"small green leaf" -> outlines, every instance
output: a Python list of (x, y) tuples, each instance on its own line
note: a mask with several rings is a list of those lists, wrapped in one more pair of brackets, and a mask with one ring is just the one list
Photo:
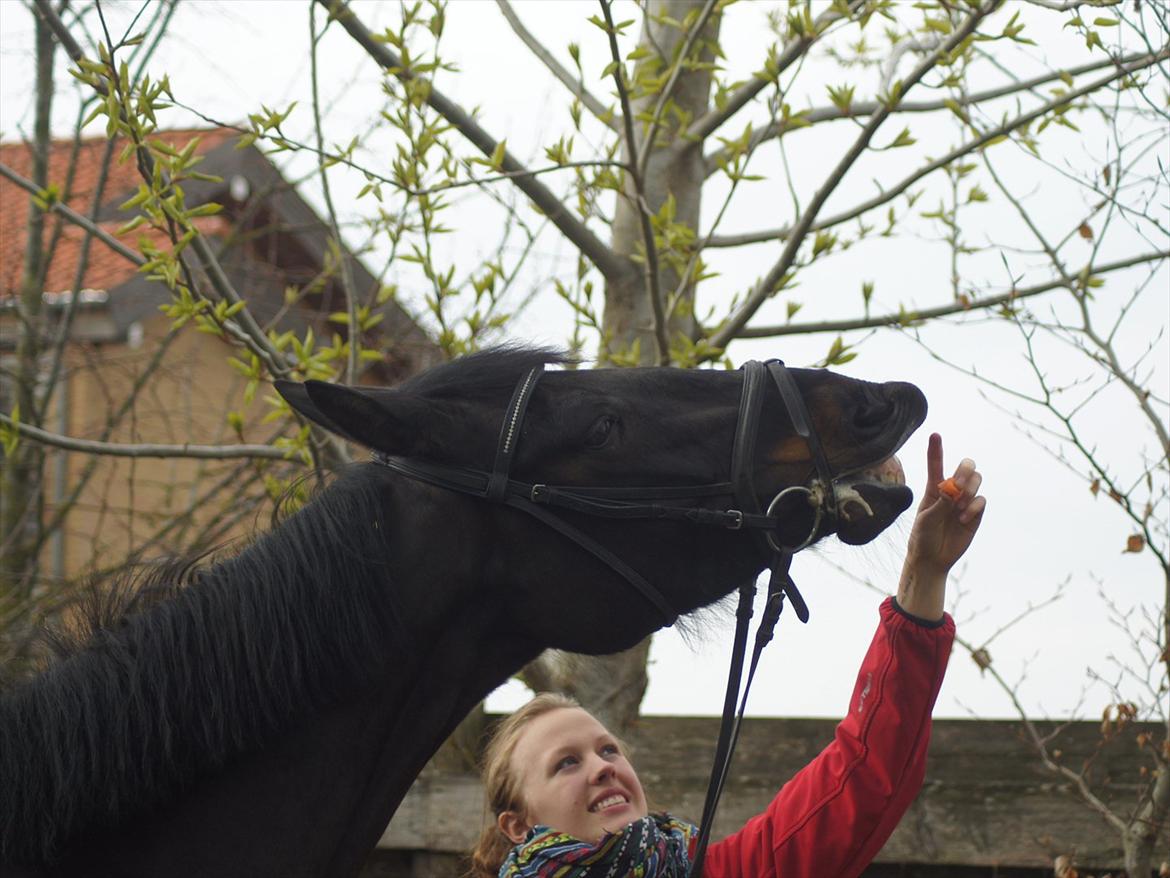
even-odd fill
[(17, 449), (20, 436), (18, 428), (20, 422), (20, 413), (19, 402), (13, 408), (9, 416), (12, 422), (11, 426), (6, 423), (0, 423), (0, 445), (3, 449), (6, 456), (11, 457)]
[(120, 227), (115, 232), (115, 236), (120, 237), (138, 228), (146, 222), (146, 217), (142, 215), (138, 215)]
[(506, 138), (497, 144), (489, 160), (490, 165), (494, 170), (499, 171), (502, 169), (506, 151)]
[(187, 216), (190, 218), (209, 216), (217, 214), (222, 210), (222, 205), (213, 202), (209, 202), (187, 210)]

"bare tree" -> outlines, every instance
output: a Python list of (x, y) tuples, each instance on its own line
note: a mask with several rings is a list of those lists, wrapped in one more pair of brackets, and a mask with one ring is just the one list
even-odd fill
[[(614, 366), (653, 363), (690, 367), (728, 363), (728, 346), (740, 340), (829, 333), (820, 364), (843, 364), (858, 354), (856, 330), (913, 328), (955, 315), (993, 314), (1034, 297), (1049, 297), (1083, 277), (1090, 286), (1118, 273), (1166, 265), (1166, 226), (1155, 221), (1138, 239), (1112, 225), (1095, 230), (1101, 244), (1086, 262), (1052, 261), (995, 281), (979, 261), (1010, 246), (992, 224), (977, 226), (982, 205), (1010, 202), (993, 184), (997, 169), (1033, 161), (1044, 167), (1058, 133), (1099, 131), (1118, 118), (1128, 147), (1149, 156), (1164, 139), (1164, 89), (1169, 55), (1163, 4), (979, 0), (908, 5), (875, 0), (801, 2), (769, 8), (770, 46), (745, 77), (726, 72), (725, 17), (751, 13), (715, 0), (651, 0), (628, 7), (601, 0), (590, 20), (591, 36), (564, 49), (547, 45), (525, 27), (525, 8), (496, 3), (519, 40), (567, 91), (568, 127), (527, 158), (443, 90), (453, 73), (443, 42), (447, 16), (461, 11), (433, 1), (401, 7), (393, 24), (377, 32), (366, 24), (367, 7), (319, 0), (309, 7), (314, 78), (323, 32), (340, 27), (383, 73), (384, 102), (368, 131), (327, 138), (318, 89), (301, 107), (261, 108), (240, 128), (243, 137), (289, 157), (308, 156), (324, 188), (348, 173), (364, 180), (349, 220), (326, 189), (322, 196), (335, 239), (383, 263), (384, 295), (399, 296), (451, 356), (507, 334), (508, 318), (536, 296), (537, 283), (553, 287), (571, 317), (571, 345), (596, 346), (598, 362)], [(167, 232), (174, 246), (141, 254), (147, 269), (168, 281), (175, 293), (174, 317), (195, 320), (244, 352), (251, 380), (287, 374), (345, 380), (369, 351), (321, 339), (276, 340), (250, 317), (246, 297), (228, 283), (194, 221), (212, 206), (185, 204), (179, 192), (193, 170), (150, 140), (158, 119), (183, 99), (183, 84), (159, 78), (127, 81), (118, 70), (130, 43), (105, 36), (87, 53), (46, 0), (35, 5), (95, 95), (109, 130), (128, 138), (142, 173), (141, 222)], [(909, 246), (941, 238), (950, 248), (949, 265), (928, 278), (929, 300), (861, 278), (853, 291), (840, 292), (838, 274), (858, 274), (853, 257), (864, 245)], [(616, 728), (631, 722), (645, 684), (645, 643), (575, 693)], [(470, 193), (494, 205), (505, 242), (472, 266), (443, 243), (458, 221), (453, 206)], [(562, 241), (578, 255), (574, 268), (531, 281), (522, 271), (536, 241)], [(730, 234), (722, 226), (763, 190), (783, 223)], [(1043, 29), (1076, 34), (1084, 45), (1078, 57), (1053, 63), (1029, 36)], [(711, 280), (719, 269), (737, 260), (759, 266), (758, 279), (736, 291)], [(552, 660), (529, 670), (532, 681), (568, 688), (585, 676)], [(363, 326), (378, 305), (350, 289), (337, 323)], [(1141, 198), (1165, 199), (1165, 177), (1153, 180), (1155, 194), (1119, 191), (1113, 201), (1121, 213), (1142, 213)], [(286, 443), (285, 451), (321, 459), (331, 440), (304, 431)], [(376, 155), (362, 147), (377, 135), (383, 147)]]

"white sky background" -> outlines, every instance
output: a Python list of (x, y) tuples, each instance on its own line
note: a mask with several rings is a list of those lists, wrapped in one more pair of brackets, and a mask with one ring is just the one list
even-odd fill
[[(931, 430), (943, 433), (949, 468), (963, 455), (977, 459), (990, 508), (977, 542), (951, 581), (961, 635), (977, 642), (1065, 583), (1063, 599), (997, 638), (990, 648), (999, 670), (1011, 680), (1026, 674), (1021, 700), (1037, 714), (1095, 716), (1111, 699), (1105, 686), (1089, 684), (1087, 667), (1116, 678), (1111, 654), (1134, 666), (1129, 639), (1110, 620), (1099, 587), (1123, 610), (1158, 607), (1162, 585), (1154, 557), (1121, 553), (1131, 527), (1109, 499), (1098, 497), (1028, 437), (1002, 408), (1019, 407), (1003, 395), (987, 400), (976, 383), (935, 361), (905, 334), (885, 330), (867, 338), (857, 359), (840, 370), (870, 380), (912, 379), (931, 401), (930, 417), (900, 455), (917, 494), (925, 480), (925, 440)], [(151, 74), (169, 73), (176, 98), (218, 120), (237, 123), (260, 108), (302, 101), (284, 131), (301, 142), (313, 142), (308, 82), (308, 4), (258, 0), (190, 0), (181, 6)], [(894, 591), (910, 519), (910, 514), (871, 546), (853, 550), (834, 541), (799, 556), (792, 569), (813, 613), (808, 627), (787, 613), (758, 673), (750, 711), (753, 715), (840, 715), (874, 627), (879, 597), (832, 569), (837, 563)], [(465, 106), (479, 106), (483, 126), (531, 166), (544, 165), (543, 148), (570, 131), (567, 93), (514, 37), (493, 3), (456, 0), (449, 7), (442, 54), (463, 72), (441, 76), (438, 88)], [(937, 232), (919, 222), (919, 235), (867, 241), (803, 274), (791, 298), (805, 304), (798, 321), (856, 315), (863, 280), (877, 283), (872, 313), (949, 302), (950, 254)], [(731, 629), (730, 612), (703, 643), (691, 648), (672, 631), (657, 635), (644, 710), (649, 713), (715, 714), (721, 707)], [(1023, 287), (1050, 277), (1020, 220), (983, 178), (993, 204), (971, 206), (961, 218), (969, 244), (993, 248), (960, 263), (965, 286), (1001, 291), (1010, 271)], [(337, 25), (322, 43), (322, 90), (329, 138), (341, 144), (366, 131), (382, 102), (379, 71)], [(1028, 387), (1019, 334), (1009, 324), (978, 315), (929, 328), (923, 338), (958, 362)], [(31, 127), (32, 16), (16, 0), (0, 0), (0, 130), (7, 141)], [(1004, 144), (995, 148), (1020, 196), (1054, 239), (1064, 239), (1088, 214), (1092, 196)], [(508, 336), (564, 346), (571, 329), (567, 309), (551, 294), (551, 275), (571, 276), (575, 251), (550, 231), (541, 237), (519, 288), (543, 290)], [(567, 43), (579, 41), (592, 92), (608, 101), (611, 85), (597, 81), (608, 57), (599, 31), (585, 22), (596, 4), (519, 2), (516, 7), (529, 27), (568, 65)], [(912, 118), (917, 146), (865, 160), (825, 206), (825, 216), (872, 195), (876, 176), (889, 183), (957, 142), (954, 125)], [(1136, 416), (1132, 399), (1112, 389), (1094, 401), (1091, 436), (1128, 484), (1140, 457), (1157, 455), (1152, 433)], [(719, 229), (722, 234), (776, 227), (792, 219), (779, 148), (773, 143), (759, 149), (749, 169), (769, 179), (742, 189)], [(1168, 394), (1167, 325), (1170, 283), (1164, 265), (1139, 305), (1120, 350), (1130, 360), (1151, 343), (1148, 385), (1161, 400)], [(1004, 694), (957, 648), (935, 715), (996, 717), (1014, 715)], [(446, 222), (459, 230), (450, 243), (461, 276), (496, 246), (501, 214), (467, 189)], [(720, 277), (704, 282), (700, 314), (748, 287), (779, 256), (779, 244), (708, 252)], [(740, 79), (759, 67), (770, 39), (763, 18), (769, 3), (733, 6), (721, 32), (729, 69)], [(838, 124), (787, 138), (787, 153), (805, 202), (847, 143)], [(1113, 156), (1106, 132), (1098, 127), (1087, 137), (1063, 131), (1043, 141), (1046, 158), (1072, 172), (1100, 168)], [(732, 359), (779, 356), (795, 366), (823, 358), (832, 335), (734, 343)], [(1084, 63), (1083, 42), (1057, 18), (1030, 31), (1051, 63)], [(787, 96), (794, 108), (827, 102), (822, 86), (844, 77), (814, 64), (801, 75), (803, 92)], [(1044, 364), (1063, 385), (1094, 374), (1081, 358), (1048, 344)], [(1111, 274), (1098, 296), (1105, 310), (1114, 308), (1148, 278), (1144, 271)], [(339, 210), (351, 219), (371, 205), (354, 201), (363, 179), (339, 171), (330, 176)], [(1166, 241), (1119, 229), (1115, 249), (1103, 249), (1100, 260), (1166, 247)], [(397, 21), (397, 4), (369, 2), (355, 6), (372, 31)], [(77, 109), (76, 89), (64, 85), (56, 106), (57, 133), (68, 135)], [(112, 29), (119, 34), (139, 4), (113, 1), (105, 5)], [(407, 267), (394, 265), (386, 278), (399, 281), (409, 306), (420, 285)], [(374, 168), (386, 167), (384, 134), (356, 158)], [(489, 699), (490, 708), (509, 709), (525, 698), (514, 683)], [(783, 323), (783, 296), (761, 311), (754, 324)], [(704, 191), (705, 223), (712, 221), (723, 195), (715, 183)], [(1091, 249), (1078, 239), (1063, 255), (1078, 269)], [(874, 73), (856, 73), (858, 100), (874, 95)], [(293, 178), (312, 170), (312, 160), (279, 158)], [(159, 120), (171, 128), (201, 123), (176, 109)], [(943, 190), (938, 179), (915, 209), (934, 209)], [(762, 119), (762, 105), (720, 133), (739, 135), (747, 118)], [(1164, 229), (1168, 220), (1164, 190), (1152, 205)], [(543, 178), (556, 191), (566, 191), (568, 172)], [(1168, 158), (1165, 133), (1146, 163)], [(901, 126), (891, 123), (874, 142), (889, 143)], [(320, 206), (315, 179), (301, 191)], [(1129, 697), (1150, 701), (1129, 682)], [(868, 221), (884, 224), (884, 206)]]

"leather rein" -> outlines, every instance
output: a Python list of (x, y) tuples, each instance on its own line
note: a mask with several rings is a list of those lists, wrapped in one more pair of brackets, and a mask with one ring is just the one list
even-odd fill
[[(555, 513), (558, 508), (605, 518), (675, 520), (750, 532), (767, 558), (770, 571), (767, 599), (756, 634), (748, 675), (740, 696), (748, 630), (756, 592), (755, 579), (740, 586), (736, 629), (722, 720), (690, 877), (700, 878), (715, 812), (730, 766), (750, 688), (762, 649), (769, 642), (787, 597), (802, 622), (809, 620), (808, 607), (788, 572), (793, 555), (813, 542), (823, 522), (837, 519), (837, 502), (834, 479), (796, 383), (781, 360), (749, 361), (742, 366), (744, 377), (732, 453), (730, 481), (703, 485), (652, 487), (566, 487), (515, 480), (509, 475), (533, 390), (544, 371), (543, 364), (533, 367), (517, 383), (501, 426), (493, 467), (490, 472), (373, 452), (373, 460), (411, 479), (509, 506), (535, 517), (598, 558), (632, 585), (661, 615), (664, 627), (674, 624), (678, 615), (661, 591), (608, 548)], [(817, 474), (810, 484), (784, 488), (764, 508), (754, 487), (753, 465), (764, 392), (769, 383), (776, 385), (797, 434), (807, 443)], [(802, 496), (815, 509), (814, 522), (807, 536), (798, 545), (786, 546), (777, 539), (778, 511), (787, 498)], [(720, 496), (733, 498), (735, 506), (724, 510), (678, 505), (678, 501)]]

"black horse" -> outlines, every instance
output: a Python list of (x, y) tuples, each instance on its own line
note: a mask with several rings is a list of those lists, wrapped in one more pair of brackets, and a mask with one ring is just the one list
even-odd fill
[[(347, 876), (357, 872), (423, 765), (472, 705), (546, 647), (603, 655), (629, 647), (662, 625), (662, 612), (597, 557), (522, 511), (443, 489), (370, 461), (346, 468), (314, 500), (231, 559), (184, 572), (182, 589), (98, 632), (89, 643), (0, 699), (0, 876), (274, 876)], [(514, 478), (562, 485), (679, 486), (726, 481), (744, 380), (740, 372), (657, 369), (581, 371), (550, 371), (535, 389), (515, 447)], [(560, 358), (540, 350), (503, 348), (431, 369), (393, 390), (293, 384), (281, 390), (301, 413), (379, 453), (490, 470), (505, 410), (518, 382), (533, 366)], [(865, 497), (836, 520), (838, 535), (849, 543), (869, 540), (911, 503), (905, 486), (867, 482), (866, 473), (890, 457), (925, 417), (925, 399), (911, 384), (870, 384), (820, 370), (791, 370), (836, 478)], [(654, 584), (677, 614), (710, 604), (759, 571), (768, 558), (745, 531), (666, 520), (624, 521), (568, 513), (561, 516)], [(774, 386), (765, 391), (752, 472), (762, 497), (809, 482), (812, 465)], [(793, 546), (813, 527), (818, 538), (835, 526), (801, 503), (777, 528), (777, 540)], [(702, 496), (691, 505), (726, 510), (730, 498)]]

